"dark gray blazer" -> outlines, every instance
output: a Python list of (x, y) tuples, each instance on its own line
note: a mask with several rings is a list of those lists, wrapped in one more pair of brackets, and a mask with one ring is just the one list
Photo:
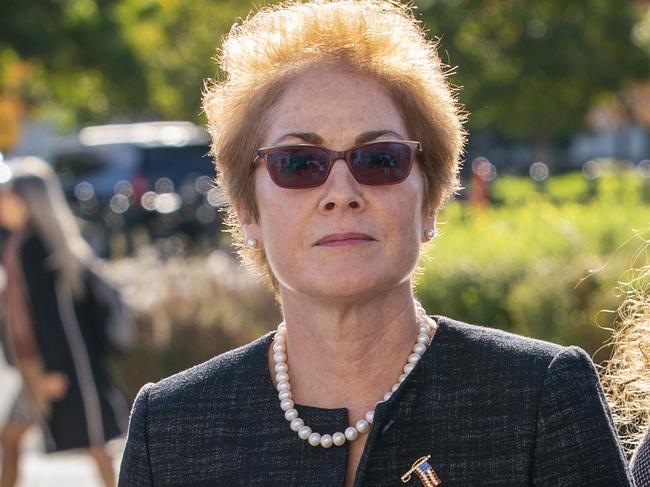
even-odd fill
[[(438, 317), (439, 329), (421, 361), (392, 397), (377, 406), (374, 423), (357, 471), (355, 487), (402, 486), (400, 478), (418, 458), (431, 454), (429, 461), (446, 487), (496, 486), (567, 486), (612, 487), (633, 485), (592, 361), (581, 349), (556, 345)], [(118, 486), (342, 486), (346, 477), (347, 447), (313, 448), (288, 428), (268, 371), (267, 352), (273, 334), (267, 334), (258, 340), (160, 382), (144, 386), (135, 401)], [(301, 417), (316, 431), (332, 433), (348, 426), (347, 409), (325, 409), (296, 405)], [(407, 485), (422, 485), (415, 474)]]
[(635, 452), (631, 461), (631, 469), (637, 487), (650, 487), (650, 429), (646, 431), (646, 432)]

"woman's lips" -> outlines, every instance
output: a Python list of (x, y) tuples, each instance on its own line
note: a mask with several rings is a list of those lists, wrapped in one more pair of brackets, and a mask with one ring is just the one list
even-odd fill
[(330, 234), (320, 239), (315, 245), (320, 246), (335, 247), (356, 245), (367, 244), (367, 243), (375, 240), (370, 235), (359, 233), (340, 233), (336, 234)]

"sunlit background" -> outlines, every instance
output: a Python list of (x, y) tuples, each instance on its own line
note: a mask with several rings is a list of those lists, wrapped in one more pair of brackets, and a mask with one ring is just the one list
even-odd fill
[[(416, 13), (431, 36), (439, 39), (439, 52), (467, 110), (470, 135), (463, 172), (464, 189), (441, 215), (440, 237), (430, 248), (419, 281), (419, 296), (431, 312), (515, 330), (536, 337), (577, 344), (594, 353), (606, 339), (610, 317), (598, 311), (616, 309), (615, 283), (630, 265), (639, 242), (634, 235), (647, 227), (650, 193), (650, 1), (610, 2), (605, 0), (512, 2), (508, 1), (430, 0), (416, 2)], [(204, 79), (219, 76), (213, 58), (224, 32), (253, 8), (247, 2), (204, 0), (70, 0), (27, 2), (7, 0), (0, 7), (0, 150), (6, 160), (19, 155), (41, 155), (54, 165), (86, 236), (99, 255), (108, 259), (112, 279), (125, 289), (143, 332), (137, 361), (142, 365), (142, 354), (152, 355), (150, 367), (124, 378), (131, 394), (143, 380), (165, 375), (247, 339), (274, 325), (273, 300), (230, 261), (229, 235), (221, 232), (219, 201), (199, 102)], [(196, 335), (215, 334), (214, 339), (196, 341)], [(0, 179), (8, 177), (7, 167), (0, 165)], [(184, 346), (175, 335), (192, 338)], [(223, 304), (211, 298), (223, 294)]]
[[(431, 37), (439, 38), (439, 52), (467, 110), (470, 135), (462, 176), (465, 189), (441, 213), (439, 235), (427, 251), (418, 280), (418, 295), (429, 312), (515, 331), (522, 334), (585, 348), (599, 363), (608, 357), (607, 341), (619, 299), (616, 288), (630, 267), (642, 265), (636, 252), (648, 235), (650, 208), (650, 1), (566, 0), (423, 0), (415, 2), (416, 14)], [(120, 382), (130, 399), (145, 381), (156, 380), (247, 341), (275, 326), (279, 317), (273, 296), (235, 262), (222, 221), (200, 103), (203, 80), (219, 76), (213, 58), (220, 40), (234, 22), (246, 17), (252, 4), (238, 0), (3, 0), (0, 4), (0, 152), (6, 163), (12, 156), (41, 155), (54, 166), (90, 244), (106, 260), (109, 277), (123, 292), (137, 320), (137, 341), (127, 353), (113, 360)], [(8, 167), (0, 161), (0, 181), (8, 177)]]

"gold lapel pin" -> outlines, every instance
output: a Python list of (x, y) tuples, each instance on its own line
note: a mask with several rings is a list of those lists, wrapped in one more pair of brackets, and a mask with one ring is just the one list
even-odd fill
[(435, 487), (441, 484), (442, 482), (434, 470), (428, 462), (431, 455), (426, 455), (415, 461), (410, 469), (401, 477), (401, 480), (404, 484), (409, 482), (413, 473), (417, 475), (424, 487)]

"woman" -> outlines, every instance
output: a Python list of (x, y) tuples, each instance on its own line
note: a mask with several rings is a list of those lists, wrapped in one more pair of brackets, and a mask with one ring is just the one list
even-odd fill
[(264, 9), (233, 29), (224, 41), (220, 64), (227, 77), (208, 88), (204, 98), (222, 190), (229, 203), (231, 227), (243, 259), (273, 283), (285, 319), (277, 331), (171, 378), (144, 386), (135, 401), (120, 476), (120, 486), (205, 485), (385, 486), (409, 482), (413, 485), (482, 486), (561, 485), (624, 486), (630, 481), (593, 366), (584, 352), (436, 317), (428, 317), (414, 299), (412, 281), (422, 246), (434, 236), (437, 209), (457, 188), (458, 161), (463, 141), (462, 117), (433, 46), (409, 12), (398, 3), (364, 0), (293, 3)]
[(645, 258), (645, 264), (631, 274), (632, 278), (623, 289), (625, 299), (619, 310), (620, 319), (613, 338), (614, 350), (612, 357), (608, 363), (603, 376), (605, 389), (608, 394), (615, 420), (623, 434), (622, 438), (629, 451), (634, 453), (631, 461), (632, 471), (637, 487), (650, 487), (650, 433), (647, 429), (650, 425), (650, 266), (647, 262), (648, 241), (638, 255)]
[(108, 440), (121, 434), (126, 426), (126, 403), (110, 381), (104, 361), (110, 346), (108, 326), (121, 309), (111, 288), (99, 277), (92, 253), (80, 235), (55, 175), (46, 163), (36, 158), (25, 158), (11, 165), (13, 172), (11, 179), (0, 186), (0, 226), (9, 231), (0, 254), (0, 264), (4, 269), (6, 284), (0, 293), (2, 330), (2, 341), (7, 359), (22, 373), (24, 387), (14, 402), (8, 421), (1, 434), (2, 446), (2, 487), (10, 487), (16, 483), (21, 439), (31, 426), (40, 425), (44, 428), (48, 450), (55, 451), (85, 448), (96, 462), (105, 486), (115, 486), (115, 474), (104, 446)]

